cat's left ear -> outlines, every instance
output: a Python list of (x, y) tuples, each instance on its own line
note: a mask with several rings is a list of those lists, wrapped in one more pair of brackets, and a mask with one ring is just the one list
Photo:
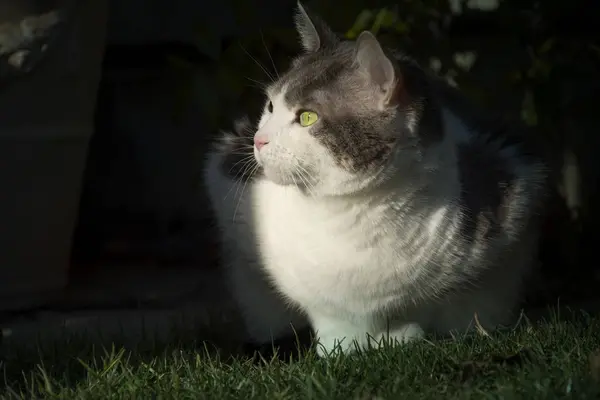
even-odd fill
[(383, 103), (386, 105), (394, 105), (398, 100), (397, 95), (402, 86), (402, 77), (396, 70), (392, 62), (384, 52), (376, 37), (370, 31), (363, 31), (356, 40), (356, 48), (355, 59), (360, 68), (365, 74), (373, 85), (379, 90), (383, 96)]
[(313, 15), (298, 1), (297, 4), (297, 11), (295, 17), (295, 24), (301, 40), (302, 45), (306, 52), (315, 52), (321, 49), (335, 45), (338, 41), (337, 37), (333, 31), (318, 17)]

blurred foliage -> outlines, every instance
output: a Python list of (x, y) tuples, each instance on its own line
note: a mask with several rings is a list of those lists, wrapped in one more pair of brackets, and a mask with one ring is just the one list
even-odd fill
[[(322, 16), (335, 30), (353, 39), (363, 30), (370, 29), (385, 44), (406, 52), (453, 85), (459, 85), (466, 95), (483, 105), (491, 107), (522, 121), (543, 136), (551, 166), (555, 173), (552, 190), (561, 196), (552, 199), (547, 248), (552, 250), (544, 257), (558, 265), (554, 268), (582, 275), (580, 266), (586, 257), (593, 254), (595, 225), (600, 221), (592, 206), (600, 196), (597, 183), (600, 179), (600, 170), (595, 152), (600, 147), (600, 141), (595, 134), (600, 125), (593, 96), (600, 91), (600, 47), (595, 36), (589, 34), (593, 18), (582, 19), (581, 4), (574, 2), (522, 0), (407, 0), (398, 1), (323, 0), (306, 3), (310, 9)], [(280, 28), (252, 26), (252, 20), (262, 11), (246, 1), (235, 0), (236, 18), (249, 34), (230, 39), (223, 45), (219, 60), (210, 73), (220, 90), (211, 108), (205, 111), (212, 129), (230, 125), (232, 116), (242, 112), (252, 114), (262, 106), (260, 87), (286, 68), (290, 60), (299, 50), (297, 35), (291, 26)], [(180, 96), (174, 103), (176, 109), (184, 104), (195, 73), (207, 73), (206, 67), (183, 66), (174, 59), (174, 64), (184, 72)], [(586, 14), (600, 15), (599, 2), (586, 6)], [(214, 36), (202, 31), (198, 40), (213, 40)]]
[[(563, 37), (552, 32), (544, 33), (544, 5), (556, 14), (554, 2), (495, 0), (403, 0), (390, 5), (385, 1), (368, 2), (380, 7), (365, 9), (367, 2), (353, 0), (344, 2), (330, 0), (308, 5), (325, 19), (335, 29), (352, 39), (366, 28), (377, 34), (382, 42), (404, 51), (418, 59), (422, 64), (460, 87), (471, 97), (487, 105), (498, 107), (521, 118), (529, 125), (542, 125), (546, 122), (539, 119), (540, 98), (544, 98), (545, 85), (554, 80), (556, 74), (562, 74), (561, 81), (565, 81), (565, 75), (573, 74), (575, 79), (582, 80), (581, 61), (593, 70), (600, 60), (600, 47), (590, 39)], [(223, 90), (214, 114), (219, 114), (223, 101), (227, 110), (231, 104), (238, 105), (245, 92), (285, 68), (290, 59), (298, 50), (296, 33), (291, 28), (276, 28), (252, 27), (252, 21), (259, 11), (247, 1), (237, 0), (234, 3), (238, 25), (249, 26), (249, 33), (230, 41), (223, 47), (214, 73)], [(449, 28), (454, 22), (468, 14), (470, 19), (495, 20), (494, 26), (513, 27), (499, 32), (450, 35)], [(189, 79), (193, 79), (193, 67), (175, 59), (174, 64)], [(197, 42), (215, 41), (215, 35), (199, 27)], [(566, 108), (573, 92), (554, 105)], [(488, 12), (469, 8), (469, 4), (477, 6)], [(184, 92), (195, 85), (181, 85)], [(187, 95), (183, 94), (175, 104), (180, 104)]]

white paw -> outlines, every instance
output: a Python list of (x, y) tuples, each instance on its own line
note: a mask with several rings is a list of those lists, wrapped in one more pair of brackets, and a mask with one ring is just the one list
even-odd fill
[(317, 350), (317, 354), (322, 357), (330, 355), (334, 355), (342, 353), (344, 354), (349, 353), (355, 350), (357, 346), (361, 348), (361, 344), (359, 338), (351, 336), (329, 336), (319, 335), (318, 338)]
[(366, 341), (367, 325), (358, 323), (324, 317), (316, 317), (313, 315), (311, 319), (313, 327), (316, 332), (318, 341), (317, 346), (317, 353), (321, 356), (352, 352), (356, 347), (356, 342), (360, 346), (364, 345)]
[(406, 343), (410, 341), (424, 337), (425, 332), (418, 323), (409, 323), (392, 330), (388, 333), (390, 334), (384, 333), (384, 337), (389, 337), (391, 344), (394, 344), (394, 342), (401, 344)]
[(358, 348), (366, 349), (373, 348), (379, 348), (385, 345), (390, 345), (403, 344), (413, 340), (419, 339), (424, 336), (424, 331), (419, 324), (413, 323), (409, 323), (389, 331), (389, 332), (378, 333), (368, 332), (365, 330), (358, 330), (356, 326), (344, 325), (347, 329), (344, 331), (340, 330), (336, 332), (331, 330), (318, 334), (319, 342), (317, 346), (317, 355), (322, 356), (333, 355), (341, 353), (350, 353), (354, 351)]

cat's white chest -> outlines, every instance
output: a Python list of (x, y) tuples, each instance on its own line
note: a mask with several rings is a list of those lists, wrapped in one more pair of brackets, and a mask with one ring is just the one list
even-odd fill
[(386, 306), (394, 300), (395, 294), (399, 288), (398, 279), (410, 266), (399, 247), (395, 233), (388, 231), (386, 235), (376, 234), (386, 231), (385, 226), (376, 226), (378, 218), (363, 218), (360, 207), (339, 214), (317, 205), (293, 190), (266, 182), (255, 185), (252, 197), (257, 240), (262, 264), (282, 292), (300, 305), (310, 308), (328, 308), (331, 313), (368, 313)]

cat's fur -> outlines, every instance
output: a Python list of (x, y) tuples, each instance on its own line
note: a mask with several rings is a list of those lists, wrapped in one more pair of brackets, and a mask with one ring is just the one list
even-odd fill
[[(382, 49), (375, 37), (366, 31), (355, 42), (340, 40), (319, 18), (311, 17), (299, 3), (296, 23), (305, 51), (293, 63), (289, 71), (266, 88), (267, 100), (257, 130), (247, 120), (240, 122), (233, 133), (224, 134), (208, 158), (204, 177), (221, 232), (223, 259), (230, 278), (232, 293), (242, 311), (250, 340), (263, 343), (310, 324), (318, 336), (322, 355), (340, 343), (342, 351), (352, 349), (354, 339), (364, 347), (370, 337), (378, 338), (387, 335), (400, 341), (421, 337), (424, 332), (463, 332), (474, 325), (474, 316), (484, 330), (508, 322), (520, 298), (524, 280), (533, 265), (537, 249), (539, 204), (544, 194), (545, 164), (509, 127), (469, 114), (467, 104), (457, 93), (427, 75), (413, 61)], [(298, 111), (307, 109), (318, 113), (319, 119), (313, 126), (301, 127), (296, 121)], [(253, 135), (269, 142), (259, 150), (252, 143)], [(237, 185), (230, 171), (238, 173)]]

